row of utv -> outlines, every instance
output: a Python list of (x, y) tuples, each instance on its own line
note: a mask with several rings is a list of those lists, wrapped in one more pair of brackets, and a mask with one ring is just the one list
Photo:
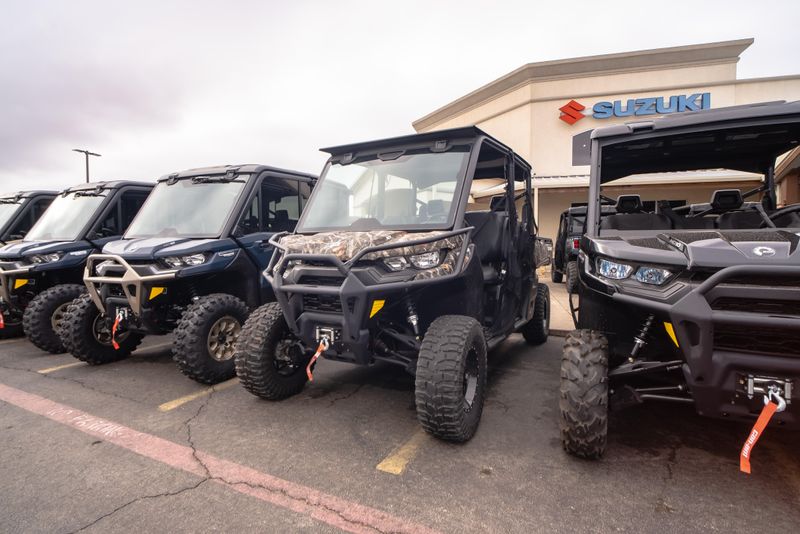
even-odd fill
[[(312, 378), (318, 357), (363, 365), (384, 362), (414, 376), (417, 417), (426, 431), (448, 441), (467, 441), (477, 429), (486, 393), (487, 353), (517, 331), (531, 345), (543, 344), (549, 335), (549, 289), (537, 279), (537, 268), (549, 262), (533, 216), (530, 165), (502, 143), (474, 126), (329, 148), (329, 158), (320, 177), (261, 165), (224, 166), (164, 175), (156, 184), (122, 181), (83, 184), (60, 192), (28, 191), (0, 199), (0, 333), (6, 337), (24, 334), (43, 351), (66, 352), (94, 366), (128, 357), (146, 335), (173, 334), (173, 357), (182, 374), (209, 385), (237, 376), (247, 391), (275, 401), (299, 393)], [(575, 137), (574, 164), (591, 166), (588, 202), (562, 214), (552, 267), (554, 283), (567, 277), (576, 329), (567, 335), (563, 351), (559, 397), (561, 436), (567, 452), (594, 459), (605, 451), (609, 409), (653, 401), (691, 403), (702, 416), (754, 419), (767, 401), (779, 404), (777, 423), (795, 427), (791, 389), (800, 374), (800, 204), (778, 208), (774, 178), (776, 159), (797, 147), (800, 136), (800, 103), (774, 103), (689, 113), (590, 131)], [(706, 203), (642, 198), (632, 193), (609, 199), (603, 189), (622, 177), (725, 168), (760, 174), (762, 185), (750, 191), (721, 189)]]

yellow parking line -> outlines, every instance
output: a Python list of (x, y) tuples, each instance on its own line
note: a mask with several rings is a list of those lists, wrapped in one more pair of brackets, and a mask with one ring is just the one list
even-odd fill
[(230, 387), (238, 383), (240, 381), (236, 377), (220, 383), (202, 390), (159, 405), (158, 410), (162, 412), (170, 411), (187, 403), (215, 392), (221, 391)]
[(36, 371), (40, 374), (47, 374), (64, 369), (81, 366), (86, 366), (87, 364), (81, 361), (77, 361), (79, 362), (75, 362), (61, 365), (47, 368)]
[(375, 467), (378, 470), (395, 475), (401, 475), (405, 470), (408, 464), (416, 455), (420, 447), (428, 438), (424, 430), (418, 429), (409, 440), (395, 450)]

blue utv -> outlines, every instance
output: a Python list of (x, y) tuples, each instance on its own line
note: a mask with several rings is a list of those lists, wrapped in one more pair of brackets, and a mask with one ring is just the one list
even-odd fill
[(261, 275), (274, 251), (268, 240), (278, 232), (292, 232), (317, 177), (312, 175), (260, 165), (242, 165), (194, 169), (162, 177), (122, 240), (107, 244), (101, 253), (89, 257), (83, 276), (89, 293), (77, 299), (67, 312), (62, 333), (64, 342), (76, 358), (94, 365), (117, 361), (128, 356), (146, 335), (174, 334), (173, 357), (182, 373), (198, 382), (212, 384), (234, 376), (234, 345), (249, 310), (274, 299), (272, 290)]

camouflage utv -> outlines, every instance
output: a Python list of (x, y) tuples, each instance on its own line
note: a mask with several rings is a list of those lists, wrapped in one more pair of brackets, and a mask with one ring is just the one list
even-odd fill
[[(545, 342), (549, 325), (549, 297), (546, 285), (536, 283), (535, 230), (531, 204), (531, 167), (508, 147), (476, 128), (470, 127), (325, 149), (331, 156), (294, 232), (271, 238), (276, 251), (265, 273), (277, 300), (253, 312), (241, 331), (235, 360), (236, 370), (244, 386), (255, 395), (275, 401), (299, 393), (310, 379), (318, 356), (361, 365), (387, 362), (416, 376), (416, 405), (419, 422), (433, 435), (449, 441), (468, 441), (478, 427), (486, 391), (487, 351), (518, 330), (531, 345)], [(470, 187), (483, 188), (489, 179), (497, 183), (499, 195), (484, 207), (474, 203)]]

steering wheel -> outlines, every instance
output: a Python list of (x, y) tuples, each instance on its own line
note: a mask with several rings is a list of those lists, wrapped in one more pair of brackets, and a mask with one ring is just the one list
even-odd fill
[[(781, 209), (767, 216), (771, 220), (769, 221), (774, 221), (775, 219), (794, 212), (800, 212), (800, 204), (794, 204)], [(760, 225), (760, 228), (768, 227), (766, 221)]]

